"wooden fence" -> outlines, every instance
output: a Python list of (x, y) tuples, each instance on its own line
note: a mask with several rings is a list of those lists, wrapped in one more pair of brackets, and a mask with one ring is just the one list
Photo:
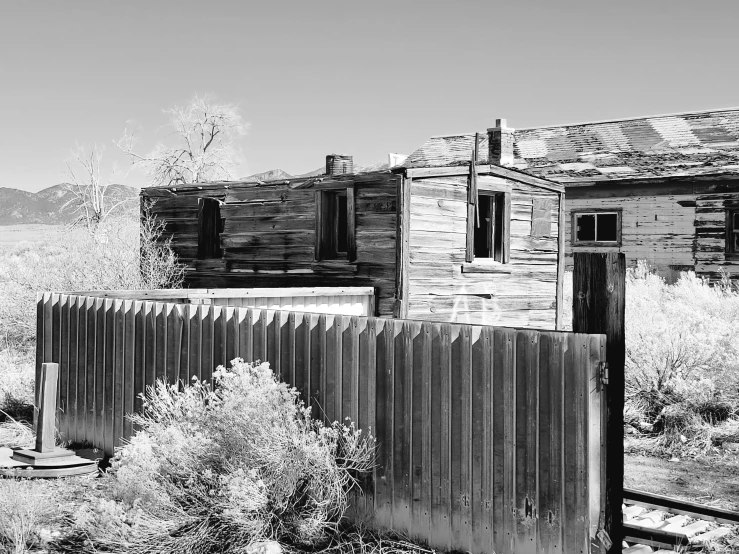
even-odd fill
[(43, 361), (60, 363), (58, 429), (68, 440), (89, 442), (109, 453), (133, 432), (125, 414), (141, 408), (137, 394), (157, 379), (210, 379), (215, 366), (236, 357), (269, 361), (276, 374), (296, 387), (317, 413), (331, 421), (349, 417), (362, 429), (371, 429), (378, 442), (377, 467), (363, 484), (363, 494), (354, 498), (351, 516), (382, 528), (404, 532), (439, 549), (469, 550), (474, 553), (600, 553), (595, 536), (602, 518), (601, 413), (600, 362), (605, 361), (605, 336), (593, 335), (207, 305), (189, 305), (44, 293), (38, 301), (38, 369)]
[(251, 307), (280, 310), (371, 316), (375, 314), (375, 291), (373, 287), (283, 287), (279, 288), (232, 288), (210, 289), (166, 289), (143, 291), (119, 290), (72, 292), (66, 294), (109, 298), (123, 300), (129, 299), (176, 303), (224, 305), (238, 307)]

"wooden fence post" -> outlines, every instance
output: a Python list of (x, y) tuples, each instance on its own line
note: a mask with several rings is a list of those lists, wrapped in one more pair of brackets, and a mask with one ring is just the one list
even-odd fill
[(38, 421), (36, 437), (35, 450), (40, 453), (45, 453), (54, 451), (55, 447), (55, 426), (57, 387), (59, 366), (55, 363), (43, 363), (41, 375), (40, 392), (38, 408)]
[(623, 528), (622, 517), (624, 461), (623, 432), (625, 337), (625, 273), (626, 267), (624, 253), (574, 253), (573, 293), (573, 330), (578, 333), (605, 334), (607, 338), (606, 357), (608, 368), (608, 384), (605, 389), (605, 448), (601, 455), (605, 469), (604, 518), (599, 527), (604, 529), (610, 539), (611, 545), (607, 550), (608, 554), (620, 553), (622, 549)]

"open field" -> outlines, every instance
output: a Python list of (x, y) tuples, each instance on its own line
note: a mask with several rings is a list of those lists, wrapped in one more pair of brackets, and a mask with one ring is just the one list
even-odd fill
[(61, 225), (26, 224), (22, 225), (12, 225), (0, 226), (0, 244), (12, 244), (26, 241), (30, 242), (51, 241), (58, 240), (65, 230), (65, 226)]

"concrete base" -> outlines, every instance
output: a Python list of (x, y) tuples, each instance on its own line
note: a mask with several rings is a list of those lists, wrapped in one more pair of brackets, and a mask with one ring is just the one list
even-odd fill
[[(52, 478), (97, 473), (97, 461), (76, 456), (74, 452), (66, 449), (56, 449), (52, 452), (46, 453), (38, 453), (34, 451), (24, 450), (14, 451), (8, 448), (0, 448), (0, 476), (9, 477), (38, 478)], [(30, 463), (23, 461), (29, 458), (28, 453), (44, 456), (34, 460)]]

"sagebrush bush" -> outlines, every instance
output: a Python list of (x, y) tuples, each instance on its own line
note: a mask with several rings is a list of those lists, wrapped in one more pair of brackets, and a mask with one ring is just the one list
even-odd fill
[(114, 504), (106, 503), (82, 516), (77, 525), (99, 545), (121, 544), (133, 552), (239, 552), (255, 541), (270, 539), (293, 545), (321, 545), (334, 534), (346, 508), (348, 490), (355, 485), (356, 475), (372, 468), (375, 443), (370, 435), (337, 422), (329, 426), (311, 418), (295, 390), (276, 380), (268, 364), (250, 364), (236, 358), (228, 370), (220, 366), (214, 374), (216, 388), (196, 380), (181, 388), (160, 382), (146, 392), (143, 415), (132, 415), (132, 421), (140, 429), (130, 442), (116, 453), (108, 481)]
[(39, 526), (49, 521), (56, 513), (56, 505), (49, 500), (50, 490), (42, 483), (7, 478), (0, 481), (0, 552), (19, 554), (26, 553), (28, 549), (38, 545), (40, 541), (39, 534)]
[(659, 444), (667, 450), (690, 452), (702, 452), (711, 447), (712, 426), (733, 419), (739, 410), (739, 294), (729, 281), (715, 287), (692, 273), (683, 273), (675, 284), (671, 285), (650, 270), (645, 262), (628, 270), (626, 288), (626, 402), (625, 419), (638, 427), (662, 434)]

